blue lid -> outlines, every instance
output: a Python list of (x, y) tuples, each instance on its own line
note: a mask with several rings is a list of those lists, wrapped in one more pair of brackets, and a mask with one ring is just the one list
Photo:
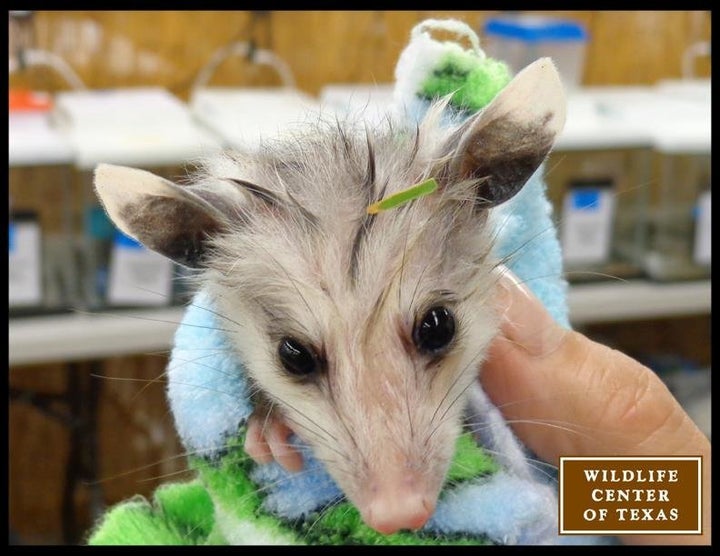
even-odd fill
[(143, 245), (134, 239), (126, 235), (119, 230), (115, 230), (115, 236), (114, 241), (116, 246), (123, 248), (130, 249), (144, 249)]
[(587, 32), (581, 24), (573, 21), (534, 16), (523, 16), (519, 17), (505, 17), (488, 19), (484, 26), (484, 33), (488, 35), (531, 42), (550, 41), (583, 41), (587, 39)]
[(113, 236), (114, 226), (104, 210), (100, 205), (91, 205), (84, 210), (84, 224), (86, 233), (90, 238), (98, 240), (110, 240)]

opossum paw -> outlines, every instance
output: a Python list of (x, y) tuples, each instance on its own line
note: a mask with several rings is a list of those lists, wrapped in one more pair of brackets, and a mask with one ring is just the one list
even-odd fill
[(244, 447), (247, 454), (258, 464), (266, 464), (275, 460), (288, 471), (295, 472), (302, 470), (303, 466), (302, 454), (289, 441), (289, 437), (293, 432), (279, 415), (263, 411), (253, 413), (248, 420), (247, 430)]

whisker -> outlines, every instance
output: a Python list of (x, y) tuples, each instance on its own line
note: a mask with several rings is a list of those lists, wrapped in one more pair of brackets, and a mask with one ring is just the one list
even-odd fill
[(575, 430), (564, 421), (553, 422), (552, 420), (532, 419), (506, 419), (505, 421), (508, 425), (519, 424), (526, 424), (550, 427), (566, 432), (581, 436), (587, 439), (593, 439), (593, 436), (577, 430)]
[(330, 503), (317, 512), (317, 517), (313, 521), (307, 528), (306, 533), (308, 536), (317, 525), (322, 521), (324, 517), (334, 509), (342, 504), (345, 500), (342, 496), (330, 502)]
[[(477, 360), (482, 358), (486, 352), (486, 347), (477, 351), (464, 367), (457, 372), (457, 375), (448, 388), (444, 396), (438, 404), (429, 422), (429, 426), (432, 425), (440, 408), (456, 384), (467, 372), (470, 367), (478, 363)], [(468, 385), (463, 388), (458, 395), (448, 407), (441, 418), (442, 419), (447, 412), (457, 401), (462, 394), (466, 392), (469, 387), (477, 380), (477, 377), (473, 374)]]
[[(87, 482), (86, 484), (95, 486), (148, 469), (170, 462), (196, 455), (201, 455), (204, 453), (211, 453), (216, 450), (213, 448), (202, 450), (195, 450), (187, 451), (140, 466), (127, 471), (121, 472), (108, 477)], [(185, 471), (189, 471), (189, 469), (185, 469)]]
[(630, 282), (627, 279), (617, 276), (597, 271), (585, 270), (567, 270), (563, 273), (567, 276), (582, 275), (595, 276), (626, 283)]
[[(321, 435), (317, 434), (316, 430), (295, 420), (290, 417), (286, 418), (299, 428), (312, 434), (316, 443), (326, 448), (330, 451), (335, 452), (341, 459), (347, 459), (347, 455), (338, 448), (337, 440), (333, 438), (336, 444), (332, 444)], [(320, 429), (325, 433), (324, 429)]]
[[(525, 457), (525, 459), (529, 466), (552, 482), (557, 484), (557, 478), (552, 470), (557, 470), (557, 466), (551, 464), (538, 459)], [(502, 457), (504, 455), (502, 452), (483, 447), (483, 450), (493, 455)], [(550, 467), (551, 471), (547, 471), (544, 467)]]
[(408, 246), (408, 241), (410, 236), (409, 229), (411, 229), (412, 219), (416, 211), (410, 211), (410, 215), (405, 219), (407, 222), (407, 227), (406, 227), (402, 257), (399, 272), (398, 295), (398, 307), (402, 309), (402, 287), (404, 275), (404, 270), (406, 265), (406, 261)]
[(202, 306), (195, 303), (189, 303), (188, 305), (208, 312), (231, 323), (236, 325), (240, 328), (244, 328), (245, 325), (229, 317), (218, 311), (211, 309), (208, 307)]
[(332, 380), (327, 380), (329, 397), (332, 403), (332, 407), (339, 421), (345, 430), (355, 449), (357, 454), (365, 467), (367, 465), (367, 459), (363, 450), (356, 440), (356, 436), (350, 429), (345, 419), (339, 409), (334, 393), (332, 385), (333, 384)]
[(140, 483), (152, 482), (169, 478), (193, 473), (193, 469), (181, 469), (183, 470), (178, 470), (159, 475), (138, 479), (137, 482)]
[[(291, 404), (284, 400), (278, 398), (272, 402), (277, 401), (279, 405), (285, 406), (310, 423), (312, 427), (302, 423), (292, 417), (292, 415), (285, 416), (285, 419), (298, 428), (306, 431), (312, 435), (317, 443), (327, 448), (328, 450), (333, 451), (342, 458), (346, 458), (346, 454), (340, 452), (338, 448), (339, 444), (337, 438), (333, 435), (324, 427), (320, 425), (306, 414), (295, 407)], [(327, 436), (334, 441), (334, 444), (329, 443), (326, 439)]]
[[(445, 410), (441, 416), (439, 421), (426, 437), (424, 443), (426, 446), (430, 439), (445, 422), (445, 418), (450, 410), (457, 402), (475, 382), (477, 380), (475, 376), (471, 376), (471, 379), (466, 386), (462, 388)], [(441, 401), (429, 424), (433, 422), (438, 409), (442, 405), (442, 401)], [(452, 388), (451, 386), (443, 399), (444, 400), (447, 396)], [(457, 378), (453, 381), (453, 385), (457, 382)], [(458, 373), (458, 377), (462, 376), (462, 373)]]
[(316, 324), (321, 327), (316, 315), (316, 312), (312, 310), (310, 304), (300, 290), (295, 279), (293, 279), (289, 271), (259, 242), (257, 242), (256, 246), (263, 250), (268, 257), (277, 265), (291, 284), (296, 292), (308, 311), (308, 312), (315, 320)]
[[(116, 313), (112, 313), (104, 311), (100, 313), (73, 308), (72, 311), (75, 314), (94, 317), (108, 317), (124, 319), (127, 318), (161, 323), (165, 324), (180, 325), (196, 328), (214, 330), (222, 332), (231, 332), (231, 330), (210, 326), (198, 325), (169, 320), (152, 318), (141, 315), (137, 315)], [(168, 307), (163, 309), (172, 309)]]
[(575, 395), (586, 397), (595, 393), (600, 393), (604, 394), (610, 391), (620, 392), (621, 388), (618, 387), (614, 388), (604, 385), (602, 387), (590, 388), (584, 387), (576, 389), (572, 388), (557, 389), (550, 393), (540, 394), (528, 397), (505, 402), (496, 406), (500, 411), (510, 407), (525, 404), (540, 402), (551, 402), (554, 400), (562, 400)]

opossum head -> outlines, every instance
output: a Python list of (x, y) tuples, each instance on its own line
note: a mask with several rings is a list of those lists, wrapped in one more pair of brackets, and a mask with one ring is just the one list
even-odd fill
[[(212, 294), (231, 342), (258, 391), (312, 449), (370, 526), (384, 533), (421, 527), (433, 512), (459, 434), (467, 389), (475, 380), (487, 346), (497, 329), (494, 274), (492, 208), (516, 195), (545, 158), (564, 122), (564, 98), (556, 70), (547, 58), (524, 69), (487, 108), (458, 125), (442, 126), (443, 102), (433, 105), (420, 125), (409, 127), (390, 123), (371, 129), (349, 122), (320, 123), (304, 133), (268, 143), (254, 153), (229, 152), (206, 161), (190, 185), (180, 186), (141, 170), (99, 165), (95, 178), (97, 192), (112, 220), (127, 234), (181, 264), (198, 269), (203, 287)], [(438, 191), (377, 214), (368, 214), (368, 205), (432, 177), (438, 183)]]

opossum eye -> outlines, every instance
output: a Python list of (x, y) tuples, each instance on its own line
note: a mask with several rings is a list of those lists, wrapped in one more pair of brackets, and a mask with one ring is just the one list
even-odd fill
[(417, 348), (422, 352), (436, 355), (450, 344), (455, 334), (455, 320), (451, 310), (441, 306), (436, 306), (428, 310), (420, 321), (415, 327), (413, 334), (413, 339)]
[(286, 370), (293, 375), (304, 376), (312, 373), (318, 369), (318, 358), (314, 351), (304, 345), (294, 338), (286, 337), (280, 341), (278, 352), (281, 362)]

